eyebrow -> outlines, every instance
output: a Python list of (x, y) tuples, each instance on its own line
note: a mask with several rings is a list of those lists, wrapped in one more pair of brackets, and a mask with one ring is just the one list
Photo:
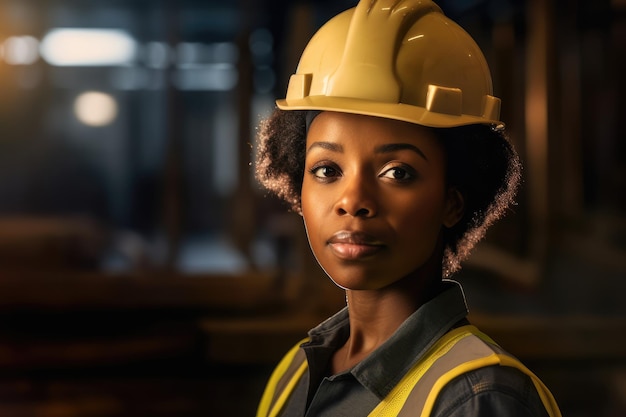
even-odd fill
[(425, 160), (428, 161), (428, 159), (424, 153), (416, 146), (411, 144), (405, 143), (394, 143), (390, 144), (385, 144), (378, 147), (375, 150), (376, 153), (389, 153), (402, 150), (409, 150), (415, 152)]
[[(416, 146), (411, 144), (405, 143), (393, 143), (391, 144), (386, 144), (379, 146), (375, 149), (375, 153), (389, 153), (404, 150), (409, 150), (414, 152), (420, 156), (425, 160), (428, 161), (428, 159), (424, 153)], [(312, 149), (317, 147), (334, 152), (343, 153), (344, 150), (342, 145), (330, 142), (315, 142), (311, 144), (307, 150), (307, 154)]]
[(323, 149), (335, 152), (340, 152), (341, 154), (344, 150), (342, 145), (330, 142), (315, 142), (311, 144), (307, 150), (307, 154), (312, 149), (316, 147), (319, 147)]

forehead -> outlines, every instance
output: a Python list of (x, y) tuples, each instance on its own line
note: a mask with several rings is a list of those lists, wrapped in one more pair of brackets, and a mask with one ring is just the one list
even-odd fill
[(378, 117), (336, 112), (325, 111), (316, 116), (311, 122), (307, 136), (307, 148), (314, 142), (320, 141), (353, 144), (363, 150), (381, 143), (411, 143), (430, 152), (440, 152), (442, 148), (432, 128), (425, 127), (407, 122)]

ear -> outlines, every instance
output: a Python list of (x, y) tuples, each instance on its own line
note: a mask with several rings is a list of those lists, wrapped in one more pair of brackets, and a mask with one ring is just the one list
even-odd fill
[(458, 189), (454, 187), (450, 187), (447, 192), (443, 222), (444, 226), (450, 228), (457, 224), (463, 216), (465, 207), (464, 206), (464, 198)]

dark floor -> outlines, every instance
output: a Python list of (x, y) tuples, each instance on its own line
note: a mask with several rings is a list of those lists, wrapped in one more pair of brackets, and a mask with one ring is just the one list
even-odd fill
[[(139, 284), (91, 277), (97, 285), (72, 291), (66, 281), (62, 298), (14, 289), (6, 278), (0, 285), (0, 417), (138, 417), (253, 416), (269, 373), (282, 354), (312, 326), (327, 315), (327, 310), (304, 315), (296, 312), (291, 304), (272, 303), (268, 305), (257, 302), (274, 291), (271, 282), (252, 284), (234, 278), (228, 285), (207, 282), (199, 287), (196, 280), (189, 288), (173, 279), (171, 289), (162, 283), (149, 287), (160, 289), (152, 294)], [(527, 364), (552, 390), (566, 416), (620, 417), (626, 415), (626, 317), (618, 314), (590, 314), (586, 311), (569, 314), (530, 314), (522, 307), (537, 300), (535, 295), (501, 287), (490, 288), (486, 279), (467, 286), (468, 301), (473, 305), (471, 320)], [(325, 299), (329, 309), (342, 303), (341, 293), (323, 292), (316, 294)], [(514, 315), (495, 308), (508, 302), (522, 312)], [(494, 311), (487, 311), (481, 303), (491, 295), (499, 295), (492, 302)], [(125, 294), (104, 302), (98, 300), (99, 294)], [(31, 283), (38, 288), (46, 287), (35, 279)], [(56, 277), (54, 282), (63, 288), (63, 279)], [(196, 296), (196, 292), (207, 294), (206, 299)]]

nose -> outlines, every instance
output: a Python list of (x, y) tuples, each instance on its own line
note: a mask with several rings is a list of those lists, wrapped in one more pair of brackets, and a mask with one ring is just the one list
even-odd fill
[(346, 216), (368, 218), (376, 216), (378, 211), (377, 194), (375, 186), (364, 179), (360, 175), (352, 178), (343, 177), (343, 187), (341, 190), (335, 206), (335, 214), (342, 216)]

